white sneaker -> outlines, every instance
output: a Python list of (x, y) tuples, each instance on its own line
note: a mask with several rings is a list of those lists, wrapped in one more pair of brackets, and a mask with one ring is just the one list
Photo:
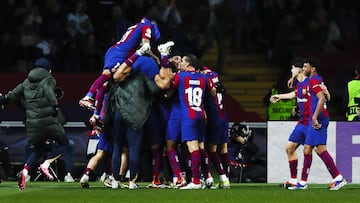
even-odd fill
[(229, 179), (225, 179), (227, 180), (220, 181), (219, 188), (228, 189), (230, 188), (230, 183)]
[(186, 182), (184, 178), (180, 179), (182, 180), (177, 180), (174, 185), (174, 188), (180, 188), (186, 186)]
[(118, 189), (120, 187), (121, 183), (120, 181), (112, 180), (112, 189)]
[(210, 189), (214, 183), (214, 179), (211, 177), (207, 178), (205, 181), (205, 185), (207, 189)]
[(180, 187), (180, 189), (201, 189), (201, 184), (196, 184), (192, 182), (190, 182), (190, 183), (183, 187)]
[(72, 177), (71, 173), (67, 173), (67, 175), (65, 175), (64, 180), (64, 182), (69, 182), (67, 183), (74, 182), (75, 182), (74, 178)]
[(308, 187), (308, 185), (306, 184), (303, 185), (299, 183), (297, 183), (296, 186), (288, 187), (289, 190), (306, 190)]
[(84, 173), (80, 180), (80, 183), (83, 188), (89, 188), (89, 176), (85, 174)]
[(149, 53), (151, 50), (150, 44), (149, 43), (145, 43), (137, 50), (136, 51), (137, 54), (142, 55)]
[(99, 180), (101, 182), (103, 182), (108, 178), (109, 174), (108, 175), (105, 171), (101, 176)]
[(94, 111), (95, 109), (94, 103), (94, 99), (90, 97), (86, 96), (79, 101), (79, 105), (82, 107), (88, 108), (89, 110)]
[(110, 176), (107, 176), (103, 182), (104, 186), (109, 187), (107, 188), (112, 188), (112, 183), (114, 179), (112, 175), (108, 175)]
[(95, 114), (94, 114), (90, 117), (89, 122), (91, 125), (96, 125), (98, 120), (100, 119), (100, 116)]
[(174, 43), (173, 41), (169, 41), (165, 43), (158, 46), (158, 50), (161, 54), (165, 55), (169, 55), (170, 54), (170, 50), (173, 45), (174, 47)]
[(130, 181), (129, 182), (129, 189), (139, 189), (139, 188), (138, 184), (134, 183), (136, 182)]
[(338, 181), (331, 182), (329, 189), (330, 190), (339, 190), (344, 187), (347, 183), (347, 181), (343, 178), (342, 180)]

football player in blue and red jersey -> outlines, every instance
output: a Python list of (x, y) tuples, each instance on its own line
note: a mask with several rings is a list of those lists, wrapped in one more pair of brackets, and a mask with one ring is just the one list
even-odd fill
[[(166, 152), (169, 162), (170, 167), (171, 167), (174, 179), (174, 188), (182, 187), (186, 185), (185, 177), (182, 176), (181, 165), (181, 161), (178, 155), (177, 147), (181, 142), (181, 112), (182, 110), (180, 104), (178, 90), (171, 95), (172, 96), (168, 99), (170, 104), (170, 112), (167, 123), (165, 132), (166, 148)], [(172, 57), (172, 62), (176, 68), (176, 72), (186, 71), (181, 67), (181, 56), (177, 55)]]
[(185, 69), (185, 71), (179, 72), (174, 76), (173, 83), (173, 89), (178, 91), (181, 110), (181, 141), (185, 143), (189, 152), (191, 155), (191, 162), (192, 182), (185, 186), (179, 189), (201, 189), (200, 176), (200, 171), (201, 157), (199, 147), (199, 141), (204, 140), (205, 132), (205, 126), (206, 116), (204, 106), (205, 93), (207, 89), (211, 89), (209, 85), (208, 78), (199, 71), (204, 67), (194, 55), (187, 55), (182, 58), (181, 66)]
[[(227, 146), (229, 142), (228, 129), (229, 123), (227, 114), (224, 107), (224, 87), (220, 83), (218, 74), (207, 67), (204, 67), (203, 73), (209, 78), (210, 85), (212, 88), (212, 90), (207, 92), (206, 96), (205, 105), (206, 110), (207, 114), (206, 133), (206, 139), (209, 155), (216, 170), (220, 177), (220, 188), (230, 188), (230, 182), (228, 176), (230, 159), (228, 153)], [(208, 187), (211, 185), (212, 177), (208, 177), (205, 182)]]
[(281, 99), (290, 99), (297, 98), (297, 102), (298, 112), (296, 112), (299, 116), (298, 122), (289, 137), (288, 140), (285, 151), (287, 153), (290, 171), (290, 179), (283, 184), (280, 185), (281, 187), (286, 188), (296, 186), (298, 182), (297, 175), (298, 158), (296, 153), (296, 149), (301, 145), (304, 145), (305, 140), (308, 129), (309, 124), (308, 119), (309, 115), (308, 104), (308, 93), (309, 79), (304, 74), (302, 70), (304, 60), (300, 58), (293, 59), (291, 73), (292, 71), (292, 79), (296, 79), (295, 82), (295, 88), (293, 92), (282, 94), (275, 94), (270, 97), (270, 102), (275, 103)]
[(347, 182), (338, 170), (332, 157), (327, 150), (326, 144), (327, 140), (327, 129), (330, 120), (325, 101), (330, 99), (330, 94), (323, 82), (322, 78), (317, 73), (317, 71), (320, 67), (320, 62), (314, 58), (310, 58), (305, 60), (303, 68), (304, 74), (309, 77), (309, 87), (308, 85), (309, 93), (308, 101), (309, 109), (309, 118), (308, 116), (309, 123), (308, 132), (306, 136), (304, 147), (304, 162), (301, 181), (294, 187), (290, 187), (289, 189), (307, 189), (307, 178), (312, 161), (312, 152), (314, 148), (318, 156), (322, 159), (333, 179), (330, 184), (329, 190), (338, 190), (345, 186)]
[[(105, 91), (106, 83), (110, 79), (110, 75), (124, 62), (129, 66), (133, 66), (133, 63), (142, 64), (147, 64), (150, 60), (137, 60), (138, 57), (146, 53), (152, 53), (150, 47), (151, 41), (157, 41), (160, 37), (160, 33), (155, 23), (146, 18), (142, 18), (140, 22), (132, 26), (130, 26), (120, 40), (115, 44), (110, 47), (105, 54), (104, 61), (104, 65), (102, 73), (94, 82), (91, 86), (86, 96), (79, 101), (79, 104), (84, 107), (94, 110), (94, 116), (98, 119), (100, 114), (101, 104)], [(141, 45), (144, 49), (139, 49)], [(94, 103), (94, 96), (96, 97)]]

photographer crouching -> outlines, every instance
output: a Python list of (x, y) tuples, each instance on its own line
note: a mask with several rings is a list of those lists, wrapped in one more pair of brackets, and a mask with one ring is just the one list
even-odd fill
[(235, 183), (244, 182), (248, 183), (253, 182), (266, 182), (266, 169), (263, 163), (258, 163), (258, 161), (252, 158), (258, 151), (257, 145), (253, 142), (253, 138), (252, 131), (249, 126), (235, 122), (231, 127), (229, 133), (230, 137), (230, 141), (228, 149), (230, 160), (230, 171), (229, 176), (230, 182)]

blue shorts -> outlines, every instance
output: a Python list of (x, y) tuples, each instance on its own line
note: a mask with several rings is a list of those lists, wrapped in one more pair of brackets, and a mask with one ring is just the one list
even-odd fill
[(197, 140), (200, 142), (205, 142), (205, 121), (204, 121), (200, 119), (192, 119), (194, 120), (189, 119), (185, 119), (181, 121), (181, 141), (184, 142), (188, 141)]
[(170, 109), (169, 104), (168, 104), (163, 101), (159, 101), (160, 120), (162, 127), (163, 131), (165, 132), (166, 130), (168, 121), (170, 117)]
[(326, 145), (327, 141), (327, 128), (329, 124), (329, 119), (325, 119), (323, 120), (319, 120), (319, 123), (323, 125), (322, 126), (319, 130), (318, 128), (317, 130), (312, 127), (312, 123), (310, 123), (308, 129), (308, 133), (305, 140), (305, 144), (314, 147), (320, 145)]
[(151, 108), (149, 116), (147, 120), (144, 125), (144, 143), (149, 146), (158, 144), (162, 144), (165, 141), (164, 136), (163, 129), (161, 124), (161, 120), (159, 111), (159, 107), (156, 102)]
[(216, 123), (209, 123), (209, 121), (206, 125), (206, 141), (209, 143), (217, 145), (223, 144), (225, 143), (229, 143), (228, 129), (228, 125), (229, 125), (227, 121), (223, 120), (222, 123), (214, 124)]
[(109, 140), (107, 136), (105, 136), (104, 132), (102, 132), (99, 137), (98, 147), (96, 147), (100, 150), (105, 151), (112, 151), (112, 143), (110, 139)]
[(305, 124), (298, 123), (293, 130), (289, 137), (288, 141), (289, 141), (302, 145), (305, 143), (306, 136), (308, 132), (308, 125), (303, 125)]
[(166, 130), (165, 135), (166, 133), (166, 140), (171, 140), (175, 142), (180, 142), (181, 140), (181, 120), (179, 119), (169, 119)]
[(109, 70), (111, 69), (118, 63), (122, 64), (126, 59), (126, 57), (127, 53), (121, 51), (116, 47), (110, 47), (105, 54), (104, 59), (104, 69), (108, 69)]

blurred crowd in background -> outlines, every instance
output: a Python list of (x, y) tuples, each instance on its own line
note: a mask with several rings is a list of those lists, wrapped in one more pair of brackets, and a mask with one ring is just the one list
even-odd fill
[[(0, 72), (27, 72), (37, 57), (44, 56), (51, 60), (55, 72), (75, 73), (98, 72), (102, 70), (103, 56), (107, 48), (118, 41), (129, 26), (137, 22), (144, 16), (156, 21), (162, 33), (162, 41), (175, 40), (175, 49), (182, 53), (192, 53), (201, 58), (211, 46), (211, 42), (216, 40), (220, 52), (227, 52), (251, 53), (256, 52), (266, 54), (267, 59), (287, 65), (295, 50), (313, 50), (340, 51), (346, 49), (359, 49), (359, 6), (360, 2), (332, 0), (181, 0), (57, 0), (3, 0), (0, 9)], [(218, 65), (220, 69), (223, 64), (223, 58), (219, 58)]]

